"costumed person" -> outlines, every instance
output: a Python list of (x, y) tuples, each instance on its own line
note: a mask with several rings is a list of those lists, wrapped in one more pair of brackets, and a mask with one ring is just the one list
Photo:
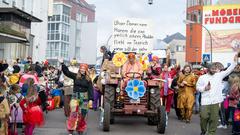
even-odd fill
[[(4, 95), (4, 94), (6, 90), (6, 85), (4, 84), (4, 80), (2, 80), (6, 78), (0, 77), (0, 135), (8, 135), (8, 123), (10, 112), (10, 110), (8, 102)], [(3, 75), (3, 71), (7, 69), (8, 68), (8, 64), (4, 64), (0, 63), (0, 75)]]
[(37, 74), (38, 77), (42, 77), (43, 76), (42, 72), (42, 68), (39, 62), (36, 62), (35, 65), (35, 70)]
[(8, 81), (10, 85), (17, 84), (18, 83), (20, 78), (20, 74), (19, 73), (21, 69), (20, 68), (18, 65), (13, 65), (13, 70), (12, 74), (8, 77), (9, 79), (9, 81)]
[(22, 87), (26, 79), (27, 80), (28, 78), (32, 78), (34, 80), (34, 84), (39, 84), (39, 80), (36, 73), (34, 69), (35, 69), (33, 65), (31, 65), (26, 69), (24, 70), (26, 71), (24, 75), (22, 75), (19, 82), (19, 86)]
[(179, 67), (175, 70), (177, 71), (176, 76), (174, 76), (171, 86), (171, 89), (174, 90), (174, 107), (176, 114), (178, 118), (178, 120), (181, 120), (181, 115), (180, 110), (181, 109), (177, 108), (177, 100), (180, 90), (179, 92), (179, 88), (177, 82), (181, 73), (180, 68), (180, 66), (177, 66)]
[[(73, 90), (74, 80), (70, 78), (69, 78), (65, 75), (63, 75), (64, 78), (64, 90), (63, 88), (64, 92), (64, 113), (66, 117), (69, 117), (70, 115), (70, 106), (69, 106), (71, 98), (73, 94)], [(69, 71), (73, 72), (73, 73), (77, 74), (79, 69), (77, 66), (77, 62), (76, 59), (73, 59), (71, 62), (69, 68), (68, 66)], [(63, 72), (61, 73), (63, 74)]]
[(90, 75), (91, 80), (92, 78), (94, 92), (94, 96), (93, 107), (92, 109), (96, 111), (101, 104), (101, 94), (100, 90), (97, 86), (97, 82), (98, 76), (96, 75), (96, 71), (94, 67), (93, 67), (91, 68), (90, 69), (90, 73), (89, 71)]
[(173, 91), (170, 87), (172, 82), (172, 78), (169, 71), (167, 64), (165, 64), (163, 70), (163, 71), (160, 76), (160, 79), (164, 80), (164, 82), (162, 82), (160, 87), (161, 87), (160, 91), (160, 95), (163, 100), (163, 102), (166, 108), (166, 111), (169, 115), (170, 111), (173, 98), (174, 91), (173, 93)]
[(73, 134), (75, 130), (76, 131), (80, 134), (84, 133), (87, 128), (87, 116), (89, 105), (90, 104), (92, 104), (93, 96), (93, 88), (91, 79), (89, 76), (88, 69), (88, 65), (86, 64), (80, 64), (79, 70), (77, 74), (70, 71), (69, 71), (68, 67), (64, 64), (63, 65), (63, 60), (59, 60), (59, 61), (62, 65), (62, 70), (64, 74), (65, 75), (70, 78), (74, 80), (73, 94), (70, 103), (70, 116), (68, 117), (67, 124), (67, 128), (69, 132), (69, 134)]
[(196, 78), (193, 73), (192, 75), (192, 70), (190, 65), (185, 65), (182, 72), (184, 73), (180, 75), (178, 81), (177, 80), (178, 86), (182, 91), (181, 94), (178, 95), (178, 101), (177, 106), (180, 110), (181, 114), (181, 119), (186, 121), (186, 123), (190, 123), (193, 109), (194, 104), (195, 100), (195, 94), (196, 90), (195, 88), (196, 82)]
[(62, 92), (60, 88), (59, 89), (57, 84), (56, 83), (51, 91), (51, 94), (54, 100), (54, 104), (56, 109), (58, 109), (60, 106), (60, 104)]
[(47, 78), (46, 80), (45, 75), (44, 75), (40, 77), (39, 78), (39, 88), (38, 95), (41, 101), (42, 105), (41, 106), (44, 113), (45, 110), (47, 114), (47, 110), (48, 102), (47, 104), (48, 97), (46, 92), (47, 86)]
[(12, 85), (10, 90), (9, 95), (8, 97), (11, 110), (11, 118), (10, 122), (11, 126), (10, 125), (11, 129), (11, 131), (10, 129), (12, 135), (18, 134), (18, 133), (22, 132), (23, 124), (23, 112), (20, 106), (19, 105), (20, 101), (24, 98), (20, 92), (20, 88), (17, 84), (13, 84), (15, 85)]
[[(126, 83), (132, 78), (128, 78), (130, 77), (140, 79), (141, 75), (143, 74), (142, 65), (138, 62), (136, 61), (136, 57), (134, 53), (129, 53), (128, 56), (128, 61), (123, 65), (122, 70), (122, 75), (124, 78), (121, 84), (121, 88), (123, 91), (124, 87), (128, 84)], [(130, 73), (130, 74), (128, 77), (127, 74)], [(134, 74), (135, 73), (137, 74)]]
[(44, 119), (43, 112), (40, 106), (41, 106), (41, 101), (38, 95), (37, 88), (38, 90), (38, 86), (35, 84), (34, 83), (34, 79), (30, 78), (28, 78), (27, 81), (29, 82), (27, 94), (20, 102), (20, 105), (23, 111), (23, 121), (25, 125), (25, 127), (24, 131), (25, 135), (33, 135), (33, 132), (35, 128), (35, 126), (43, 126), (44, 123)]
[(231, 119), (233, 123), (232, 124), (232, 134), (235, 135), (239, 135), (240, 131), (240, 76), (235, 76), (235, 77), (231, 79), (231, 83), (232, 83), (229, 95), (229, 108)]
[(103, 64), (105, 60), (106, 59), (111, 60), (112, 55), (110, 51), (107, 50), (106, 46), (101, 46), (100, 48), (100, 52), (103, 53), (103, 56), (101, 65), (103, 65)]
[(234, 69), (237, 63), (237, 55), (235, 55), (234, 60), (231, 64), (227, 69), (228, 70), (222, 71), (217, 73), (217, 67), (215, 63), (212, 63), (209, 67), (208, 74), (207, 74), (200, 76), (198, 80), (196, 85), (196, 89), (200, 92), (201, 92), (201, 100), (200, 115), (201, 135), (205, 135), (206, 133), (209, 135), (215, 135), (216, 133), (219, 117), (218, 112), (219, 114), (219, 104), (223, 101), (222, 90), (222, 80), (231, 73)]
[(153, 56), (152, 58), (152, 62), (151, 62), (147, 72), (148, 77), (151, 79), (159, 78), (161, 73), (161, 65), (159, 63), (159, 58), (157, 56)]

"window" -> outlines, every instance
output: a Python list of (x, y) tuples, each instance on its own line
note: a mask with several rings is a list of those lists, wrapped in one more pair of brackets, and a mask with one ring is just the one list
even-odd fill
[(87, 16), (87, 15), (79, 13), (77, 13), (76, 16), (76, 20), (79, 22), (87, 22), (88, 17)]
[(58, 4), (57, 4), (53, 5), (54, 16), (55, 15), (60, 15), (61, 13), (61, 11), (62, 5)]
[(181, 45), (177, 45), (176, 48), (177, 53), (178, 52), (182, 52), (183, 51), (183, 47)]
[(201, 0), (203, 1), (203, 5), (211, 5), (211, 0)]
[(70, 16), (70, 8), (66, 6), (63, 6), (63, 14), (66, 15)]
[(56, 21), (60, 21), (60, 15), (55, 15), (56, 17)]

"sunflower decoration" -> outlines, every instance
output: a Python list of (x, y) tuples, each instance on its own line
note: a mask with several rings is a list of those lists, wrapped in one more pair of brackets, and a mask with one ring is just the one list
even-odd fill
[(149, 65), (148, 56), (143, 55), (142, 57), (140, 54), (139, 61), (140, 62), (142, 66), (142, 70), (145, 71), (148, 69), (148, 63)]
[(118, 67), (121, 67), (127, 60), (127, 58), (125, 54), (121, 52), (119, 52), (115, 54), (112, 60), (114, 65)]

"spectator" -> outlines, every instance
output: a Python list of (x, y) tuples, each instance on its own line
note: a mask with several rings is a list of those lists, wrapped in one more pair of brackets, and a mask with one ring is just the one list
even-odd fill
[(101, 46), (100, 48), (100, 52), (103, 53), (103, 56), (101, 65), (104, 63), (105, 59), (111, 60), (112, 55), (110, 51), (109, 52), (105, 46)]
[(54, 100), (54, 102), (55, 108), (59, 108), (60, 106), (61, 97), (62, 93), (61, 89), (58, 88), (57, 84), (55, 84), (54, 89), (51, 90), (51, 94)]

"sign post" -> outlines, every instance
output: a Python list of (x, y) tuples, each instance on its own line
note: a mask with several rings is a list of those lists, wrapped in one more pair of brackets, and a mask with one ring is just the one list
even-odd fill
[(211, 60), (211, 58), (210, 54), (203, 54), (202, 56), (202, 60), (205, 62), (207, 62)]

